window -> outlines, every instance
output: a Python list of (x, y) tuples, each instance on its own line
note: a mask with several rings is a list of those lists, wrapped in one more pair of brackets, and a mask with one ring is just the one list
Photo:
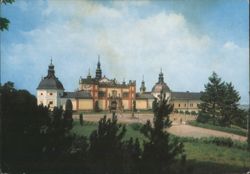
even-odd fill
[(180, 104), (177, 105), (180, 107)]
[(49, 101), (49, 105), (53, 105), (53, 101)]
[(99, 91), (98, 94), (99, 97), (106, 97), (106, 93), (103, 91)]
[(43, 93), (40, 93), (40, 95), (43, 95)]
[(184, 104), (184, 107), (186, 107), (186, 104)]
[(191, 102), (190, 107), (193, 107), (193, 103), (192, 104)]
[(53, 94), (54, 93), (50, 93), (51, 97)]

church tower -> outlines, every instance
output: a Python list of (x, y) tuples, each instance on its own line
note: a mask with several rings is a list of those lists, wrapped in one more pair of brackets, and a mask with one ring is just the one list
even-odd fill
[(102, 73), (100, 61), (100, 57), (98, 54), (98, 60), (96, 72), (96, 77), (94, 77), (98, 80), (100, 80), (102, 77)]
[(143, 79), (141, 83), (140, 92), (141, 94), (145, 92), (146, 90), (144, 79), (144, 75), (143, 78)]
[(37, 88), (37, 103), (38, 105), (43, 104), (41, 105), (47, 106), (51, 109), (53, 109), (56, 105), (58, 108), (61, 104), (61, 100), (60, 99), (64, 92), (64, 88), (62, 84), (59, 80), (55, 75), (54, 65), (52, 63), (52, 58), (49, 66), (48, 67), (48, 73), (46, 77), (42, 78)]
[(161, 92), (165, 93), (166, 97), (167, 98), (171, 98), (171, 93), (170, 89), (166, 83), (164, 81), (164, 75), (162, 71), (162, 69), (161, 69), (159, 74), (158, 81), (154, 86), (153, 85), (152, 91), (151, 93), (154, 97), (159, 99)]

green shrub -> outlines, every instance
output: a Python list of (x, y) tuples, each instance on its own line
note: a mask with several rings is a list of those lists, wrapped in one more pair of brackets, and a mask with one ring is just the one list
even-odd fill
[(248, 145), (247, 142), (234, 141), (233, 147), (234, 146), (236, 148), (244, 150), (247, 150), (248, 149)]
[(233, 142), (231, 138), (219, 137), (211, 137), (207, 138), (201, 138), (201, 142), (202, 141), (207, 144), (215, 144), (219, 146), (231, 147), (233, 146)]
[(210, 120), (211, 116), (210, 118), (209, 114), (201, 113), (199, 113), (197, 118), (197, 122), (204, 123), (206, 123)]
[(188, 137), (180, 137), (173, 135), (170, 136), (170, 137), (172, 141), (178, 141), (184, 143), (188, 142), (189, 143), (199, 143), (210, 144), (214, 144), (218, 146), (228, 147), (232, 147), (244, 150), (247, 150), (247, 142), (234, 141), (230, 138), (220, 137), (204, 137), (200, 138)]
[(191, 115), (196, 115), (198, 114), (194, 111), (191, 111)]

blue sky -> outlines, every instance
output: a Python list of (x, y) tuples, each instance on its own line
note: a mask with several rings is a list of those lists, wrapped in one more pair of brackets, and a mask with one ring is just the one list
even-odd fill
[(93, 77), (96, 68), (97, 56), (101, 56), (103, 74), (111, 78), (115, 78), (119, 81), (126, 80), (136, 80), (138, 89), (144, 74), (147, 91), (150, 91), (157, 80), (160, 68), (162, 68), (166, 82), (172, 91), (191, 91), (198, 92), (204, 90), (204, 84), (208, 82), (208, 78), (214, 71), (227, 82), (232, 82), (236, 89), (240, 92), (242, 105), (248, 102), (248, 70), (249, 48), (249, 0), (178, 0), (156, 1), (86, 1), (74, 0), (70, 1), (62, 0), (17, 0), (13, 5), (2, 5), (2, 15), (11, 20), (9, 31), (1, 32), (1, 67), (2, 83), (13, 81), (17, 88), (24, 88), (35, 94), (36, 88), (42, 76), (46, 76), (48, 66), (51, 56), (56, 69), (56, 74), (63, 84), (67, 92), (78, 89), (78, 81), (80, 76), (86, 76), (89, 68)]

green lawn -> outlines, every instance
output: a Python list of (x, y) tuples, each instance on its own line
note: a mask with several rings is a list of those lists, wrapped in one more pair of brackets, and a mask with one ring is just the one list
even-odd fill
[(243, 136), (246, 136), (247, 134), (247, 130), (244, 129), (236, 126), (228, 127), (223, 127), (210, 124), (200, 123), (196, 121), (189, 121), (188, 123), (193, 126), (205, 128), (210, 129), (226, 132), (235, 134)]
[[(242, 173), (250, 170), (250, 152), (243, 150), (235, 148), (224, 147), (218, 146), (214, 144), (207, 144), (199, 142), (184, 142), (185, 151), (187, 156), (188, 163), (193, 170), (193, 174), (211, 174), (218, 173), (222, 174), (235, 173)], [(83, 126), (79, 125), (79, 121), (75, 121), (73, 130), (72, 128), (72, 133), (76, 133), (78, 135), (82, 135), (89, 136), (91, 132), (97, 128), (98, 123), (90, 122), (85, 122)], [(139, 138), (140, 142), (147, 139), (138, 131), (138, 125), (129, 124), (126, 125), (127, 131), (125, 139), (129, 139), (131, 137), (135, 138)]]
[(89, 137), (89, 136), (93, 130), (94, 131), (96, 128), (97, 130), (98, 123), (94, 122), (86, 122), (85, 120), (83, 126), (81, 126), (79, 121), (74, 121), (73, 126), (73, 130), (72, 128), (71, 132), (76, 134), (77, 135), (81, 136), (83, 135)]
[(188, 161), (193, 167), (194, 173), (202, 173), (206, 174), (213, 173), (242, 173), (247, 171), (250, 170), (250, 152), (234, 148), (222, 147), (217, 146), (213, 144), (190, 143), (184, 143)]
[[(96, 122), (84, 122), (83, 126), (81, 126), (79, 121), (74, 121), (74, 125), (72, 130), (71, 131), (71, 132), (76, 134), (77, 135), (83, 135), (89, 137), (92, 131), (96, 129), (97, 129), (98, 123)], [(127, 124), (129, 125), (126, 125), (127, 132), (126, 133), (125, 138), (127, 141), (130, 137), (137, 138), (142, 142), (143, 140), (147, 140), (146, 139), (138, 130), (138, 129), (135, 128), (134, 129), (132, 124)]]

